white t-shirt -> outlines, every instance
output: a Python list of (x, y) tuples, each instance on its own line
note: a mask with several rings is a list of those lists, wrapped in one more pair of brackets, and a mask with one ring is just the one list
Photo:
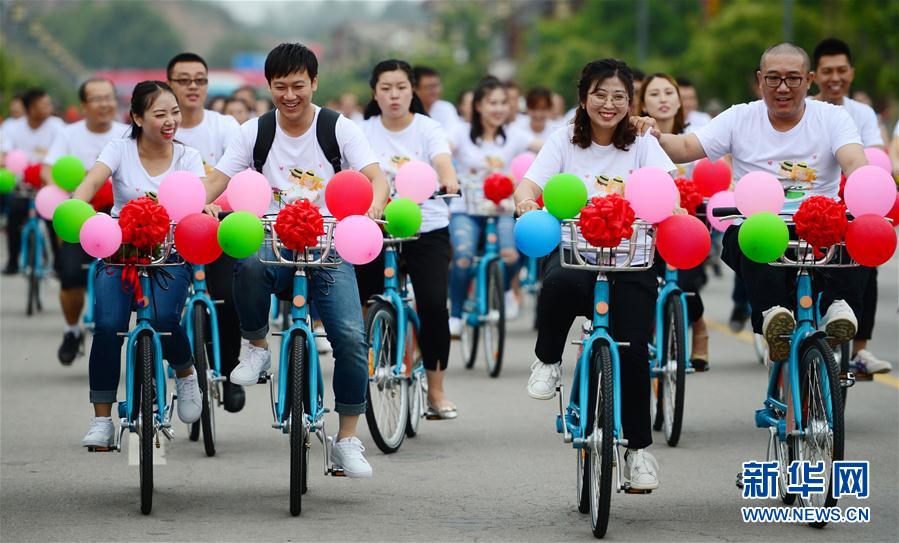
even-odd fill
[(530, 117), (526, 114), (520, 114), (511, 125), (511, 128), (524, 134), (530, 138), (531, 142), (538, 140), (544, 142), (558, 129), (562, 126), (562, 122), (548, 119), (545, 124), (543, 131), (539, 132), (535, 132), (531, 126)]
[(87, 171), (91, 168), (105, 146), (110, 140), (126, 138), (130, 132), (130, 127), (117, 121), (113, 121), (109, 130), (103, 133), (98, 133), (88, 130), (85, 119), (63, 127), (57, 134), (49, 150), (43, 160), (43, 164), (52, 165), (62, 156), (73, 155), (79, 158)]
[[(457, 172), (462, 184), (482, 184), (485, 178), (494, 173), (500, 172), (509, 175), (509, 167), (511, 160), (528, 149), (531, 141), (528, 135), (507, 126), (504, 126), (505, 138), (496, 138), (492, 141), (486, 141), (480, 140), (476, 143), (472, 142), (470, 135), (471, 125), (467, 123), (460, 123), (452, 135), (452, 141)], [(464, 213), (466, 208), (462, 198), (451, 200), (450, 209), (453, 213)]]
[(444, 100), (437, 100), (431, 107), (428, 116), (443, 125), (447, 133), (452, 133), (456, 126), (462, 122), (455, 107), (450, 103)]
[[(268, 212), (275, 215), (283, 205), (299, 199), (307, 199), (320, 207), (323, 215), (329, 215), (324, 201), (324, 191), (328, 182), (334, 175), (334, 169), (328, 162), (317, 140), (316, 129), (320, 108), (315, 106), (315, 114), (312, 124), (304, 134), (298, 137), (290, 137), (278, 125), (276, 113), (276, 134), (262, 172), (275, 190)], [(342, 115), (338, 119), (335, 129), (337, 142), (340, 149), (342, 168), (360, 170), (378, 161), (359, 126)], [(258, 130), (258, 117), (241, 124), (239, 135), (231, 143), (214, 168), (231, 177), (253, 166), (253, 150)]]
[[(404, 164), (412, 160), (430, 162), (439, 154), (450, 154), (448, 138), (442, 125), (429, 117), (415, 113), (412, 123), (402, 131), (390, 131), (383, 126), (380, 116), (374, 116), (362, 122), (361, 127), (391, 185), (391, 193), (394, 193), (393, 183), (398, 169)], [(422, 219), (421, 232), (430, 232), (447, 226), (449, 221), (449, 210), (444, 200), (428, 199), (422, 205)]]
[(210, 172), (222, 156), (230, 143), (239, 133), (240, 126), (234, 118), (211, 110), (204, 110), (203, 120), (197, 126), (189, 128), (179, 127), (176, 137), (180, 142), (199, 151), (206, 171)]
[(127, 202), (146, 195), (151, 192), (157, 192), (160, 184), (167, 175), (175, 171), (188, 171), (202, 178), (206, 175), (199, 152), (194, 149), (174, 142), (173, 159), (169, 168), (160, 175), (152, 176), (144, 169), (138, 153), (137, 140), (130, 138), (109, 140), (96, 160), (108, 166), (112, 172), (112, 181), (114, 197), (114, 206), (111, 214), (116, 216)]
[[(630, 173), (639, 168), (650, 166), (661, 168), (667, 172), (673, 171), (676, 167), (661, 147), (657, 139), (648, 133), (643, 136), (637, 136), (635, 142), (625, 151), (617, 148), (613, 145), (603, 146), (593, 142), (589, 148), (585, 149), (571, 143), (574, 127), (566, 126), (553, 133), (541, 149), (525, 177), (544, 188), (551, 177), (559, 173), (566, 173), (578, 176), (585, 185), (589, 198), (614, 193), (624, 197), (624, 186)], [(641, 264), (645, 262), (644, 255), (636, 255), (632, 264)], [(569, 233), (566, 229), (563, 233), (566, 240), (570, 238)], [(625, 259), (624, 255), (618, 255), (619, 262)], [(621, 248), (628, 246), (626, 242), (622, 242)]]
[(805, 197), (816, 195), (837, 197), (841, 171), (835, 155), (838, 149), (848, 144), (861, 144), (861, 140), (852, 118), (844, 108), (809, 99), (805, 103), (806, 109), (798, 125), (785, 132), (776, 131), (770, 123), (765, 102), (759, 101), (733, 106), (716, 117), (707, 125), (698, 129), (695, 133), (708, 158), (713, 161), (729, 153), (733, 156), (733, 175), (736, 180), (753, 171), (766, 171), (779, 178), (787, 191), (786, 211), (794, 210)]
[(842, 105), (852, 117), (861, 138), (864, 147), (877, 146), (884, 146), (883, 138), (878, 121), (876, 113), (870, 106), (847, 97), (845, 97)]
[(47, 119), (36, 129), (32, 129), (24, 117), (8, 124), (2, 134), (2, 142), (0, 148), (5, 153), (16, 149), (26, 152), (30, 163), (41, 163), (50, 148), (58, 131), (66, 125), (60, 118), (52, 116)]
[(713, 119), (710, 115), (702, 111), (694, 110), (687, 114), (685, 118), (685, 122), (689, 128), (690, 126), (694, 131), (700, 127), (708, 124)]

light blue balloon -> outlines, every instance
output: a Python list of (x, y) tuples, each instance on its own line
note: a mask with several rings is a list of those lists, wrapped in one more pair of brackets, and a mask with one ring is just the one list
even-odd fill
[(561, 223), (557, 218), (545, 211), (533, 211), (525, 214), (517, 220), (514, 230), (516, 246), (524, 254), (531, 257), (543, 257), (552, 252), (559, 244), (561, 240)]

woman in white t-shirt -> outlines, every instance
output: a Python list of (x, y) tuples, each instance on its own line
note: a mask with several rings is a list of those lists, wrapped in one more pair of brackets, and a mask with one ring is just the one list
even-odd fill
[[(431, 163), (438, 174), (441, 186), (449, 193), (458, 193), (458, 183), (452, 161), (448, 139), (441, 124), (427, 116), (420, 100), (414, 92), (414, 75), (411, 66), (403, 60), (385, 60), (375, 65), (370, 81), (373, 97), (366, 107), (361, 127), (391, 185), (399, 168), (408, 161), (417, 160)], [(449, 212), (445, 201), (431, 199), (422, 204), (422, 223), (418, 240), (403, 244), (400, 257), (412, 281), (421, 328), (419, 340), (428, 383), (428, 405), (433, 417), (448, 419), (457, 417), (456, 407), (445, 398), (443, 383), (450, 347), (450, 339), (446, 301), (451, 247), (448, 227)], [(355, 267), (363, 308), (370, 296), (383, 293), (384, 275), (384, 253), (370, 264)]]
[[(655, 119), (657, 128), (663, 133), (681, 134), (688, 132), (681, 103), (680, 91), (675, 79), (665, 73), (656, 73), (645, 78), (638, 94), (638, 110), (641, 114)], [(704, 266), (701, 265), (691, 269), (679, 270), (678, 279), (680, 287), (693, 295), (687, 297), (687, 312), (692, 335), (690, 364), (697, 371), (707, 371), (709, 366), (708, 355), (708, 331), (703, 317), (704, 305), (699, 290), (707, 281)], [(677, 166), (676, 177), (691, 177), (695, 162)], [(656, 254), (656, 268), (660, 274), (664, 273), (664, 261)]]
[[(453, 135), (452, 143), (456, 167), (465, 192), (465, 185), (482, 185), (484, 180), (493, 173), (502, 173), (508, 175), (511, 160), (519, 154), (528, 150), (531, 140), (527, 135), (504, 124), (507, 118), (510, 105), (505, 85), (493, 76), (487, 76), (480, 81), (473, 94), (472, 123), (461, 125)], [(453, 248), (453, 262), (450, 277), (450, 331), (453, 336), (458, 336), (462, 329), (461, 313), (471, 277), (469, 268), (475, 256), (486, 222), (486, 218), (467, 214), (463, 198), (450, 203), (450, 231)], [(518, 268), (518, 253), (514, 245), (514, 220), (511, 215), (498, 217), (497, 230), (500, 254), (506, 265), (505, 284), (508, 292), (510, 279)]]
[[(613, 59), (590, 62), (584, 68), (578, 85), (579, 103), (573, 124), (557, 130), (545, 144), (514, 194), (520, 214), (540, 209), (536, 202), (548, 180), (555, 174), (563, 172), (576, 175), (582, 179), (591, 197), (623, 189), (630, 172), (641, 167), (654, 166), (670, 172), (676, 168), (653, 136), (637, 136), (629, 121), (629, 108), (634, 98), (634, 83), (631, 69), (623, 62)], [(618, 341), (629, 342), (630, 347), (621, 351), (622, 425), (628, 444), (625, 473), (634, 489), (652, 490), (658, 486), (657, 463), (644, 449), (651, 444), (649, 355), (648, 350), (657, 292), (656, 276), (654, 270), (608, 273), (611, 292), (611, 334)], [(576, 316), (591, 316), (595, 272), (562, 268), (558, 250), (546, 258), (542, 286), (538, 302), (538, 334), (535, 352), (537, 356), (527, 388), (531, 398), (551, 400), (560, 381), (560, 363), (569, 330)]]
[(536, 152), (554, 131), (561, 126), (561, 122), (552, 120), (553, 106), (552, 92), (548, 88), (538, 86), (531, 89), (527, 92), (525, 98), (527, 114), (519, 117), (517, 122), (512, 127), (528, 135), (531, 140), (530, 148)]
[[(189, 171), (202, 178), (205, 174), (199, 152), (174, 141), (181, 119), (177, 100), (170, 86), (160, 81), (143, 81), (134, 88), (131, 103), (131, 134), (129, 138), (114, 140), (107, 143), (97, 160), (75, 192), (74, 198), (89, 201), (108, 178), (112, 178), (114, 201), (113, 216), (117, 215), (128, 201), (156, 192), (162, 180), (170, 173), (180, 170)], [(90, 398), (95, 414), (82, 445), (92, 450), (109, 448), (113, 442), (114, 426), (111, 416), (111, 408), (116, 399), (121, 367), (121, 348), (123, 340), (117, 333), (128, 330), (134, 293), (123, 289), (121, 267), (98, 265), (95, 281), (95, 328), (89, 364)], [(190, 265), (167, 267), (165, 272), (152, 271), (148, 298), (154, 313), (153, 326), (158, 331), (172, 334), (161, 337), (164, 357), (175, 371), (179, 419), (188, 424), (199, 419), (202, 408), (201, 397), (194, 372), (190, 344), (179, 322), (191, 277)]]

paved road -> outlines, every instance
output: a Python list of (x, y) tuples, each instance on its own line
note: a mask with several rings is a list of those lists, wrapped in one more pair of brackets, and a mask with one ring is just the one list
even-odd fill
[[(272, 429), (267, 388), (251, 389), (243, 413), (218, 417), (218, 455), (206, 459), (200, 444), (189, 442), (178, 424), (176, 440), (167, 446), (163, 465), (157, 466), (153, 515), (138, 513), (138, 469), (129, 463), (129, 454), (88, 454), (78, 446), (89, 420), (86, 358), (62, 368), (54, 357), (62, 325), (52, 281), (45, 291), (46, 313), (28, 320), (24, 315), (23, 279), (0, 279), (0, 366), (2, 422), (0, 429), (0, 537), (4, 541), (174, 540), (281, 541), (312, 540), (368, 541), (590, 540), (589, 518), (578, 513), (575, 504), (575, 455), (554, 431), (555, 403), (530, 400), (524, 392), (534, 340), (523, 319), (513, 324), (505, 369), (499, 379), (489, 379), (483, 369), (463, 370), (454, 351), (448, 387), (462, 414), (456, 421), (424, 423), (419, 437), (407, 441), (396, 455), (383, 456), (362, 430), (376, 477), (370, 481), (331, 479), (313, 473), (301, 518), (289, 517), (287, 496), (288, 440)], [(863, 503), (847, 498), (840, 505), (870, 505), (874, 519), (868, 525), (831, 525), (820, 531), (804, 526), (762, 526), (742, 524), (739, 507), (746, 505), (733, 481), (742, 461), (764, 459), (766, 434), (753, 426), (753, 413), (762, 399), (766, 377), (745, 337), (731, 336), (720, 326), (712, 330), (713, 371), (688, 378), (685, 427), (680, 445), (672, 450), (660, 436), (652, 449), (661, 464), (661, 488), (649, 496), (614, 495), (608, 539), (643, 541), (755, 540), (838, 541), (896, 541), (899, 537), (899, 380), (894, 376), (855, 386), (847, 412), (847, 457), (872, 461), (872, 496)], [(897, 260), (881, 271), (880, 313), (873, 349), (897, 362)], [(705, 291), (709, 316), (723, 323), (729, 314), (728, 279), (715, 280)], [(312, 466), (320, 465), (321, 451), (313, 448)], [(567, 362), (565, 380), (570, 379), (571, 362)]]

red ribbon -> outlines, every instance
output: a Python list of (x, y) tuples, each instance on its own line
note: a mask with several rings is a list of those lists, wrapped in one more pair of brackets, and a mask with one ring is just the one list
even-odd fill
[(137, 265), (150, 263), (150, 259), (147, 255), (151, 254), (155, 248), (164, 242), (169, 231), (170, 220), (169, 216), (163, 207), (150, 197), (141, 197), (127, 203), (122, 209), (119, 216), (119, 225), (122, 231), (123, 254), (127, 254), (129, 245), (136, 249), (139, 254), (131, 256), (125, 256), (121, 263), (127, 264), (123, 268), (121, 277), (123, 291), (133, 291), (136, 299), (140, 300), (143, 296), (138, 274)]
[(699, 190), (697, 184), (692, 179), (682, 178), (678, 178), (674, 180), (680, 194), (680, 205), (691, 215), (696, 215), (696, 209), (703, 201), (703, 196)]
[(825, 196), (812, 196), (803, 202), (793, 217), (797, 235), (809, 243), (812, 247), (816, 257), (820, 259), (823, 255), (819, 248), (828, 248), (842, 240), (848, 227), (848, 222), (845, 205)]
[(514, 190), (514, 186), (511, 178), (500, 173), (495, 173), (484, 179), (484, 194), (487, 199), (492, 201), (497, 205), (504, 200), (513, 194)]
[(274, 227), (278, 237), (287, 248), (296, 251), (302, 251), (309, 247), (317, 245), (319, 236), (324, 235), (323, 219), (319, 207), (307, 200), (303, 199), (285, 206), (278, 214)]
[(616, 194), (611, 194), (604, 197), (594, 197), (591, 201), (580, 213), (580, 226), (583, 237), (592, 245), (598, 247), (615, 247), (619, 245), (622, 239), (631, 237), (633, 233), (632, 225), (635, 219), (635, 214), (628, 201)]

